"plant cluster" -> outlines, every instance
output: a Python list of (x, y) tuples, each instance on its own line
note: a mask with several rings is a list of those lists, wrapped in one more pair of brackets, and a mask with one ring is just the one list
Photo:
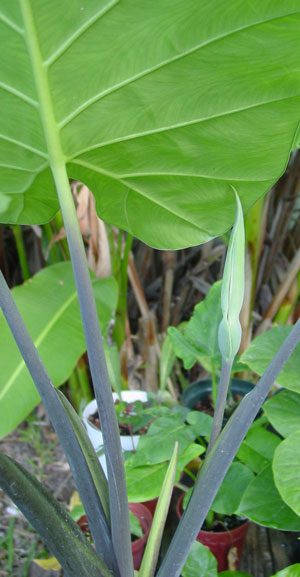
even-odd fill
[[(7, 364), (12, 363), (11, 377), (1, 391), (1, 419), (7, 431), (16, 424), (11, 409), (12, 396), (27, 413), (39, 399), (37, 394), (29, 399), (23, 396), (22, 381), (26, 365), (49, 415), (71, 467), (91, 531), (93, 547), (70, 516), (37, 479), (11, 459), (0, 453), (0, 484), (44, 539), (68, 577), (133, 577), (133, 569), (126, 478), (111, 385), (113, 363), (106, 362), (96, 303), (101, 306), (100, 320), (105, 333), (109, 319), (102, 309), (115, 310), (116, 282), (112, 279), (99, 281), (89, 273), (69, 180), (84, 181), (95, 194), (97, 210), (102, 218), (159, 249), (176, 249), (200, 244), (224, 233), (232, 226), (220, 295), (220, 314), (215, 338), (207, 331), (203, 340), (218, 347), (210, 357), (220, 361), (220, 382), (214, 386), (215, 411), (204, 462), (200, 468), (189, 503), (160, 566), (155, 569), (179, 460), (194, 447), (195, 436), (207, 435), (207, 419), (188, 413), (184, 422), (181, 413), (171, 417), (183, 434), (175, 444), (168, 468), (144, 440), (138, 452), (127, 460), (127, 470), (137, 466), (140, 454), (164, 469), (165, 474), (139, 577), (189, 577), (205, 573), (205, 559), (192, 561), (195, 537), (211, 509), (218, 492), (239, 450), (241, 461), (253, 462), (250, 427), (273, 384), (279, 377), (300, 339), (300, 320), (289, 330), (268, 363), (245, 352), (242, 361), (263, 368), (259, 382), (243, 399), (226, 425), (222, 427), (229, 382), (241, 341), (240, 313), (244, 297), (244, 214), (278, 179), (299, 139), (299, 10), (294, 0), (282, 2), (227, 3), (217, 0), (213, 3), (165, 0), (160, 3), (106, 0), (71, 4), (66, 11), (65, 3), (24, 0), (11, 3), (1, 0), (1, 41), (7, 57), (1, 68), (1, 222), (15, 224), (40, 224), (51, 220), (60, 207), (68, 242), (75, 282), (70, 281), (70, 265), (64, 262), (39, 273), (31, 309), (26, 299), (22, 318), (1, 272), (0, 277), (0, 307), (23, 359), (9, 354), (11, 337), (4, 342)], [(86, 347), (103, 434), (108, 480), (78, 416), (56, 384), (60, 384)], [(292, 457), (299, 456), (299, 430), (294, 431), (276, 448), (273, 466), (275, 482), (290, 515), (299, 523), (299, 489), (294, 485), (299, 459), (290, 466)], [(49, 277), (54, 295), (55, 319), (72, 326), (84, 322), (79, 340), (51, 342), (55, 377), (52, 381), (43, 350), (54, 319), (40, 332), (38, 309), (48, 307), (37, 284)], [(251, 482), (239, 506), (239, 514), (248, 491), (257, 483), (270, 486), (271, 468), (264, 468)], [(145, 438), (157, 441), (157, 431), (166, 415), (153, 421)], [(266, 411), (272, 423), (276, 409), (269, 400)], [(21, 303), (27, 287), (14, 291)], [(35, 319), (31, 336), (25, 327)], [(288, 576), (300, 568), (295, 566), (285, 571)], [(76, 77), (76, 92), (69, 92)]]

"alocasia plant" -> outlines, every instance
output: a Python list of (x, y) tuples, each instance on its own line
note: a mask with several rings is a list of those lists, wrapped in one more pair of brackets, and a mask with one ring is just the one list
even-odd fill
[[(97, 550), (97, 574), (132, 577), (132, 565), (125, 479), (117, 427), (89, 275), (68, 178), (81, 179), (95, 194), (98, 212), (103, 219), (117, 225), (155, 247), (178, 248), (204, 242), (228, 229), (233, 223), (235, 211), (234, 188), (245, 210), (267, 191), (283, 171), (291, 151), (298, 141), (300, 91), (299, 46), (300, 14), (298, 0), (245, 2), (163, 0), (157, 3), (146, 0), (92, 0), (67, 4), (55, 0), (21, 0), (14, 2), (0, 1), (0, 27), (3, 58), (0, 71), (1, 115), (0, 162), (2, 223), (41, 223), (51, 219), (60, 205), (67, 234), (84, 327), (91, 370), (100, 415), (108, 466), (109, 520), (94, 481), (102, 470), (88, 466), (83, 456), (88, 454), (78, 427), (74, 433), (47, 374), (41, 364), (1, 277), (1, 306), (13, 333), (56, 427), (79, 485)], [(246, 397), (213, 446), (203, 466), (188, 508), (158, 574), (178, 577), (199, 527), (240, 443), (274, 379), (299, 339), (298, 324), (288, 337), (254, 391)], [(1, 456), (2, 483), (16, 500), (23, 497), (27, 476)], [(89, 574), (89, 568), (69, 563), (65, 547), (65, 571), (72, 576)], [(96, 554), (84, 548), (81, 554), (92, 561)], [(56, 504), (48, 504), (55, 518)], [(15, 473), (19, 484), (11, 483)], [(71, 555), (73, 540), (67, 543)], [(69, 534), (76, 530), (68, 523)], [(42, 508), (36, 508), (33, 520)]]

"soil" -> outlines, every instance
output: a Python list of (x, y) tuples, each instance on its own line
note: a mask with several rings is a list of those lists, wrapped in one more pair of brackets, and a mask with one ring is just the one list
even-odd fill
[(224, 532), (236, 529), (245, 523), (245, 519), (242, 519), (233, 515), (231, 516), (222, 516), (222, 519), (218, 519), (216, 518), (213, 523), (212, 526), (208, 527), (207, 526), (205, 522), (202, 528), (205, 531), (212, 531), (216, 533), (220, 532)]

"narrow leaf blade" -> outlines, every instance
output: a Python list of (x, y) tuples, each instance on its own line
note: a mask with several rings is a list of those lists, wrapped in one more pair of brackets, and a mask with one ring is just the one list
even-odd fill
[(152, 525), (143, 558), (139, 574), (139, 577), (153, 577), (154, 575), (159, 553), (162, 536), (167, 516), (173, 489), (175, 479), (178, 453), (178, 444), (176, 441), (173, 453), (163, 484), (155, 512)]
[(64, 407), (66, 414), (72, 425), (81, 448), (95, 485), (99, 497), (108, 522), (110, 518), (108, 488), (107, 480), (100, 463), (99, 459), (87, 434), (86, 430), (76, 412), (63, 393), (59, 390), (56, 391)]
[(8, 457), (0, 453), (0, 486), (20, 509), (39, 534), (64, 569), (68, 577), (90, 577), (94, 575), (98, 577), (111, 577), (111, 574), (106, 566), (102, 563), (77, 525), (62, 507), (43, 486), (25, 469)]

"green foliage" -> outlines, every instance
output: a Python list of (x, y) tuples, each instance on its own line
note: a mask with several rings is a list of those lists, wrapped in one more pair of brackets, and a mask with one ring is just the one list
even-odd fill
[(178, 443), (175, 441), (174, 450), (160, 492), (151, 528), (143, 557), (141, 568), (140, 567), (139, 577), (153, 577), (155, 572), (157, 562), (159, 554), (163, 532), (169, 509), (176, 473), (176, 469), (178, 453)]
[(183, 569), (182, 570), (182, 577), (217, 577), (217, 561), (214, 556), (209, 550), (209, 549), (199, 542), (195, 541), (192, 546), (191, 550), (188, 557)]
[(240, 516), (246, 517), (255, 522), (264, 526), (281, 530), (294, 531), (300, 531), (300, 517), (293, 512), (291, 508), (287, 506), (281, 498), (279, 493), (274, 483), (271, 465), (269, 465), (254, 479), (245, 492), (237, 513)]
[[(71, 263), (60, 263), (41, 270), (28, 282), (13, 289), (12, 294), (45, 365), (55, 386), (59, 386), (68, 379), (77, 361), (84, 352), (86, 347)], [(1, 340), (0, 357), (1, 372), (0, 395), (1, 410), (0, 429), (0, 436), (5, 435), (21, 422), (38, 403), (40, 398), (1, 311), (0, 316), (0, 336)], [(113, 278), (100, 280), (91, 274), (93, 288), (98, 310), (101, 327), (105, 329), (112, 317), (117, 301), (117, 287)]]
[[(156, 498), (159, 496), (168, 467), (168, 461), (164, 461), (153, 465), (146, 465), (139, 464), (135, 467), (135, 461), (134, 457), (125, 462), (126, 479), (127, 483), (128, 498), (130, 502), (139, 502)], [(200, 445), (192, 442), (178, 457), (175, 481), (178, 481), (185, 466), (192, 460), (204, 452), (204, 448)], [(170, 460), (171, 455), (168, 456)]]
[(177, 357), (182, 359), (185, 369), (190, 369), (196, 362), (200, 362), (207, 370), (211, 371), (213, 366), (221, 367), (221, 357), (218, 345), (218, 330), (222, 315), (220, 299), (221, 295), (222, 281), (217, 281), (210, 289), (204, 300), (197, 304), (190, 320), (186, 324), (183, 332), (175, 327), (169, 327), (168, 334), (170, 338)]
[(161, 349), (160, 366), (159, 374), (160, 378), (159, 385), (161, 390), (165, 389), (167, 385), (167, 380), (171, 373), (176, 357), (172, 343), (169, 335), (167, 335), (163, 342)]
[(139, 400), (130, 403), (123, 401), (115, 402), (115, 407), (118, 421), (120, 426), (125, 425), (133, 434), (137, 432), (148, 424), (152, 419), (152, 415), (145, 409), (148, 405)]
[[(2, 222), (40, 223), (51, 219), (59, 207), (50, 166), (54, 159), (67, 163), (68, 175), (86, 183), (95, 194), (98, 212), (103, 218), (156, 247), (177, 248), (199, 243), (221, 234), (233, 224), (234, 198), (231, 187), (235, 187), (246, 210), (271, 187), (283, 171), (294, 141), (299, 121), (299, 30), (297, 4), (292, 0), (243, 4), (239, 10), (234, 3), (229, 7), (224, 18), (224, 0), (215, 0), (213, 10), (205, 3), (164, 1), (158, 5), (142, 0), (138, 6), (129, 0), (92, 0), (81, 11), (79, 3), (70, 7), (66, 16), (64, 5), (56, 0), (50, 3), (35, 1), (22, 3), (23, 15), (19, 3), (2, 2), (1, 40), (6, 50), (6, 62), (1, 71), (2, 95), (1, 181), (3, 190), (12, 200), (2, 216)], [(77, 90), (70, 90), (75, 78)], [(24, 13), (27, 17), (24, 31)]]
[[(233, 515), (237, 511), (243, 496), (247, 488), (254, 477), (253, 474), (249, 468), (238, 462), (231, 463), (231, 465), (213, 502), (210, 511), (214, 512), (220, 515)], [(185, 495), (183, 499), (183, 509), (185, 509), (191, 496), (192, 487)]]
[[(292, 330), (292, 326), (277, 326), (262, 334), (255, 338), (246, 350), (241, 357), (241, 361), (258, 374), (262, 375), (280, 347)], [(300, 345), (298, 345), (281, 372), (277, 379), (277, 383), (295, 392), (300, 392)]]
[(252, 470), (256, 473), (259, 473), (265, 469), (272, 461), (276, 447), (280, 444), (280, 438), (276, 435), (263, 428), (254, 426), (250, 429), (237, 454), (238, 459), (247, 465)]
[(275, 452), (273, 463), (273, 469), (275, 484), (282, 498), (287, 505), (300, 517), (300, 486), (299, 482), (300, 474), (300, 422), (299, 425), (299, 430), (293, 433), (279, 445)]
[[(68, 8), (61, 1), (24, 0), (17, 2), (1, 2), (1, 41), (6, 54), (0, 73), (1, 91), (0, 123), (1, 127), (1, 221), (15, 223), (40, 223), (48, 221), (58, 209), (56, 182), (67, 228), (72, 239), (71, 199), (67, 196), (69, 176), (88, 185), (96, 196), (98, 215), (157, 248), (178, 248), (204, 242), (222, 233), (232, 225), (234, 212), (233, 186), (246, 210), (267, 191), (284, 170), (292, 147), (299, 142), (299, 10), (296, 0), (255, 1), (241, 5), (230, 4), (224, 18), (224, 0), (214, 0), (213, 7), (204, 2), (165, 0), (161, 3), (126, 0), (92, 0), (82, 7), (77, 1)], [(92, 550), (74, 544), (72, 523), (68, 525), (60, 512), (62, 519), (53, 546), (70, 553), (61, 556), (68, 575), (95, 575), (96, 566), (100, 575), (109, 573)], [(299, 526), (299, 518), (284, 505), (275, 489), (271, 491), (269, 467), (252, 482), (243, 499), (245, 510), (251, 489), (258, 506), (252, 516), (264, 517), (264, 503), (273, 519), (277, 508), (282, 510), (288, 528)], [(57, 512), (54, 502), (38, 511), (32, 498), (26, 514), (35, 521), (38, 529), (45, 535), (45, 513)], [(121, 510), (124, 514), (125, 495), (112, 484), (111, 517)], [(122, 478), (121, 460), (107, 433), (107, 451), (113, 461), (111, 478), (118, 468)], [(112, 532), (121, 547), (114, 551), (126, 561), (126, 534), (123, 540), (115, 522)], [(223, 458), (223, 443), (240, 437), (226, 432), (211, 454)], [(102, 409), (104, 417), (114, 415), (107, 388)], [(60, 351), (52, 351), (56, 371), (64, 362), (57, 359), (63, 345), (51, 339)], [(203, 576), (211, 576), (216, 565), (210, 560), (203, 564)], [(202, 477), (215, 483), (210, 466), (212, 455)], [(291, 389), (299, 386), (293, 375), (288, 377)], [(131, 562), (121, 569), (127, 577), (131, 571)], [(19, 482), (27, 475), (17, 468)], [(13, 483), (7, 483), (6, 490), (12, 495)], [(36, 496), (41, 489), (31, 480)], [(199, 496), (194, 516), (202, 506)], [(184, 553), (177, 548), (177, 556), (183, 560)], [(189, 561), (182, 574), (188, 577)], [(230, 443), (225, 461), (229, 465)], [(115, 435), (115, 426), (105, 430)], [(78, 247), (73, 236), (74, 256)], [(181, 455), (192, 449), (188, 444)], [(193, 545), (192, 556), (199, 546)], [(85, 322), (89, 323), (87, 306)], [(186, 540), (185, 554), (190, 543)], [(2, 403), (5, 416), (8, 412)], [(91, 351), (92, 340), (88, 334)]]
[(130, 530), (131, 534), (138, 538), (142, 538), (143, 536), (143, 531), (139, 521), (131, 511), (129, 511)]
[(226, 475), (211, 507), (214, 512), (224, 515), (231, 515), (235, 513), (238, 508), (243, 495), (254, 476), (249, 468), (238, 462), (233, 462)]
[(278, 394), (274, 395), (263, 404), (264, 411), (273, 427), (284, 437), (288, 437), (292, 433), (300, 429), (300, 396), (298, 393), (283, 389)]
[(182, 419), (181, 414), (170, 410), (168, 415), (159, 418), (153, 421), (148, 430), (146, 435), (142, 435), (139, 440), (136, 453), (132, 458), (135, 462), (135, 467), (139, 464), (155, 464), (170, 459), (173, 452), (174, 442), (178, 442), (179, 456), (202, 432), (207, 430), (207, 415), (203, 415), (203, 420), (200, 416), (197, 422), (190, 425), (187, 417), (187, 423)]

